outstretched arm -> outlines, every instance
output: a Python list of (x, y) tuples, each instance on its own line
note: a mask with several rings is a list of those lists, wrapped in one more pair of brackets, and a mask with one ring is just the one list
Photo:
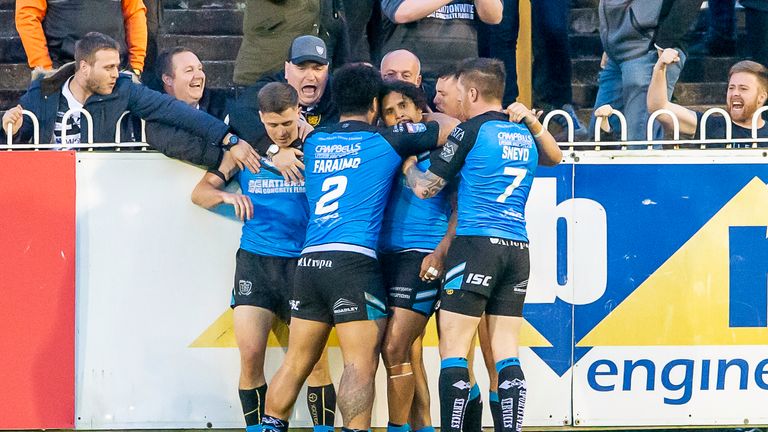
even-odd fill
[(501, 23), (503, 15), (503, 4), (501, 0), (475, 0), (476, 9), (478, 16), (483, 23), (490, 24), (497, 24)]
[(231, 156), (228, 152), (224, 157), (220, 166), (216, 173), (212, 172), (206, 172), (193, 191), (191, 198), (193, 203), (203, 208), (210, 209), (222, 203), (233, 205), (237, 218), (241, 220), (251, 219), (253, 216), (253, 205), (250, 199), (247, 195), (234, 193), (230, 193), (223, 191), (225, 185), (227, 180), (239, 170)]
[[(694, 112), (684, 107), (669, 101), (667, 90), (667, 81), (666, 76), (667, 66), (680, 61), (679, 53), (676, 49), (668, 48), (661, 53), (657, 62), (654, 66), (651, 81), (649, 85), (647, 96), (647, 104), (649, 113), (661, 109), (665, 109), (673, 112), (679, 120), (681, 133), (688, 134), (695, 134), (697, 125), (697, 118)], [(674, 126), (672, 118), (667, 115), (659, 115), (658, 120), (667, 128), (671, 128)]]

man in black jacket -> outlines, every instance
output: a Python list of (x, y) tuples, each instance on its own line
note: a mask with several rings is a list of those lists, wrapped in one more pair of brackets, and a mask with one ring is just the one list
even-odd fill
[(303, 154), (296, 148), (284, 148), (274, 145), (268, 136), (259, 115), (257, 100), (258, 93), (268, 82), (287, 82), (299, 93), (299, 104), (304, 122), (300, 126), (300, 136), (305, 136), (312, 128), (338, 122), (339, 114), (331, 96), (329, 85), (330, 77), (328, 69), (328, 52), (325, 44), (320, 38), (304, 35), (293, 40), (288, 59), (285, 63), (284, 72), (265, 76), (248, 88), (238, 100), (234, 110), (230, 115), (230, 124), (234, 131), (253, 145), (260, 154), (270, 156), (274, 164), (288, 181), (300, 181), (303, 177), (300, 171), (304, 167), (297, 158)]
[[(7, 111), (2, 120), (2, 125), (13, 124), (12, 131), (15, 142), (29, 142), (33, 135), (33, 122), (25, 121), (21, 113), (22, 108), (32, 111), (39, 121), (41, 142), (57, 144), (64, 148), (92, 140), (100, 143), (115, 142), (115, 127), (125, 111), (143, 119), (181, 128), (201, 138), (206, 145), (231, 147), (243, 140), (230, 133), (226, 124), (169, 96), (148, 89), (142, 85), (133, 83), (130, 76), (119, 74), (119, 46), (115, 40), (101, 33), (91, 32), (77, 42), (75, 49), (75, 63), (64, 66), (50, 76), (39, 78), (32, 82), (28, 91), (21, 99), (20, 105)], [(250, 152), (239, 157), (239, 161), (253, 170), (259, 169), (258, 155)], [(93, 137), (88, 136), (87, 117), (76, 111), (65, 120), (66, 113), (74, 109), (86, 109), (92, 118)]]
[[(159, 91), (173, 97), (191, 107), (205, 112), (221, 120), (225, 118), (225, 98), (219, 95), (213, 94), (205, 88), (206, 78), (202, 63), (192, 51), (183, 47), (175, 47), (164, 51), (157, 57), (158, 79), (149, 87), (157, 87)], [(217, 145), (209, 145), (200, 137), (181, 128), (160, 122), (154, 121), (146, 123), (146, 136), (148, 144), (167, 156), (212, 169), (218, 168), (223, 156), (224, 147)], [(244, 154), (250, 154), (253, 150), (243, 142), (232, 147), (233, 156), (240, 157)]]

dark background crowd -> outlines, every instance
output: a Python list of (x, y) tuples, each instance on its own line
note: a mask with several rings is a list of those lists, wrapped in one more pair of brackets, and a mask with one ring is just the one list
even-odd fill
[[(201, 60), (205, 71), (206, 110), (220, 118), (236, 108), (251, 86), (284, 74), (286, 56), (292, 40), (299, 35), (316, 35), (325, 42), (331, 71), (348, 62), (369, 62), (378, 67), (386, 53), (405, 48), (417, 56), (426, 94), (433, 101), (438, 74), (446, 66), (471, 56), (497, 57), (505, 63), (508, 75), (504, 103), (512, 103), (519, 95), (516, 67), (516, 52), (521, 18), (518, 0), (503, 0), (503, 13), (494, 9), (502, 0), (421, 1), (413, 0), (133, 0), (90, 1), (2, 0), (0, 4), (4, 40), (0, 42), (0, 111), (14, 107), (30, 81), (74, 60), (74, 41), (91, 30), (112, 36), (120, 44), (122, 68), (150, 87), (164, 92), (162, 67), (157, 60), (161, 49), (184, 45)], [(628, 122), (628, 140), (645, 140), (645, 125), (648, 118), (647, 96), (653, 69), (664, 49), (675, 49), (679, 55), (666, 69), (667, 98), (698, 113), (712, 106), (723, 106), (730, 66), (747, 57), (764, 66), (768, 61), (768, 0), (533, 0), (531, 17), (533, 44), (533, 106), (545, 110), (561, 109), (572, 115), (576, 142), (593, 138), (595, 125), (594, 109), (607, 105), (624, 113)], [(602, 124), (618, 136), (616, 116)], [(554, 117), (555, 129), (565, 128), (565, 118)], [(664, 135), (660, 121), (653, 135), (657, 139)], [(768, 134), (765, 125), (760, 125), (760, 137)], [(567, 139), (561, 132), (558, 141)]]

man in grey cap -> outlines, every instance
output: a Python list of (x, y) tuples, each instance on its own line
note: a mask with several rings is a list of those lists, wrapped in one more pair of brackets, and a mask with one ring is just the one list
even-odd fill
[(237, 102), (233, 111), (230, 115), (230, 125), (238, 135), (253, 145), (260, 154), (270, 157), (287, 181), (298, 181), (302, 179), (301, 171), (303, 165), (298, 159), (300, 153), (296, 148), (275, 146), (267, 135), (264, 126), (259, 117), (257, 99), (258, 92), (269, 82), (286, 82), (297, 90), (301, 113), (306, 122), (303, 126), (304, 130), (338, 122), (339, 115), (331, 96), (330, 91), (326, 91), (330, 79), (328, 49), (322, 39), (309, 35), (296, 37), (291, 44), (283, 72), (263, 76), (252, 86), (246, 89)]

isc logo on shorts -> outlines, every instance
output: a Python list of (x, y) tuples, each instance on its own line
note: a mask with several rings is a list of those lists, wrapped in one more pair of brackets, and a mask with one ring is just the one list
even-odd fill
[(466, 283), (469, 284), (485, 286), (489, 286), (489, 282), (492, 278), (492, 276), (488, 276), (480, 274), (470, 273), (467, 278)]

